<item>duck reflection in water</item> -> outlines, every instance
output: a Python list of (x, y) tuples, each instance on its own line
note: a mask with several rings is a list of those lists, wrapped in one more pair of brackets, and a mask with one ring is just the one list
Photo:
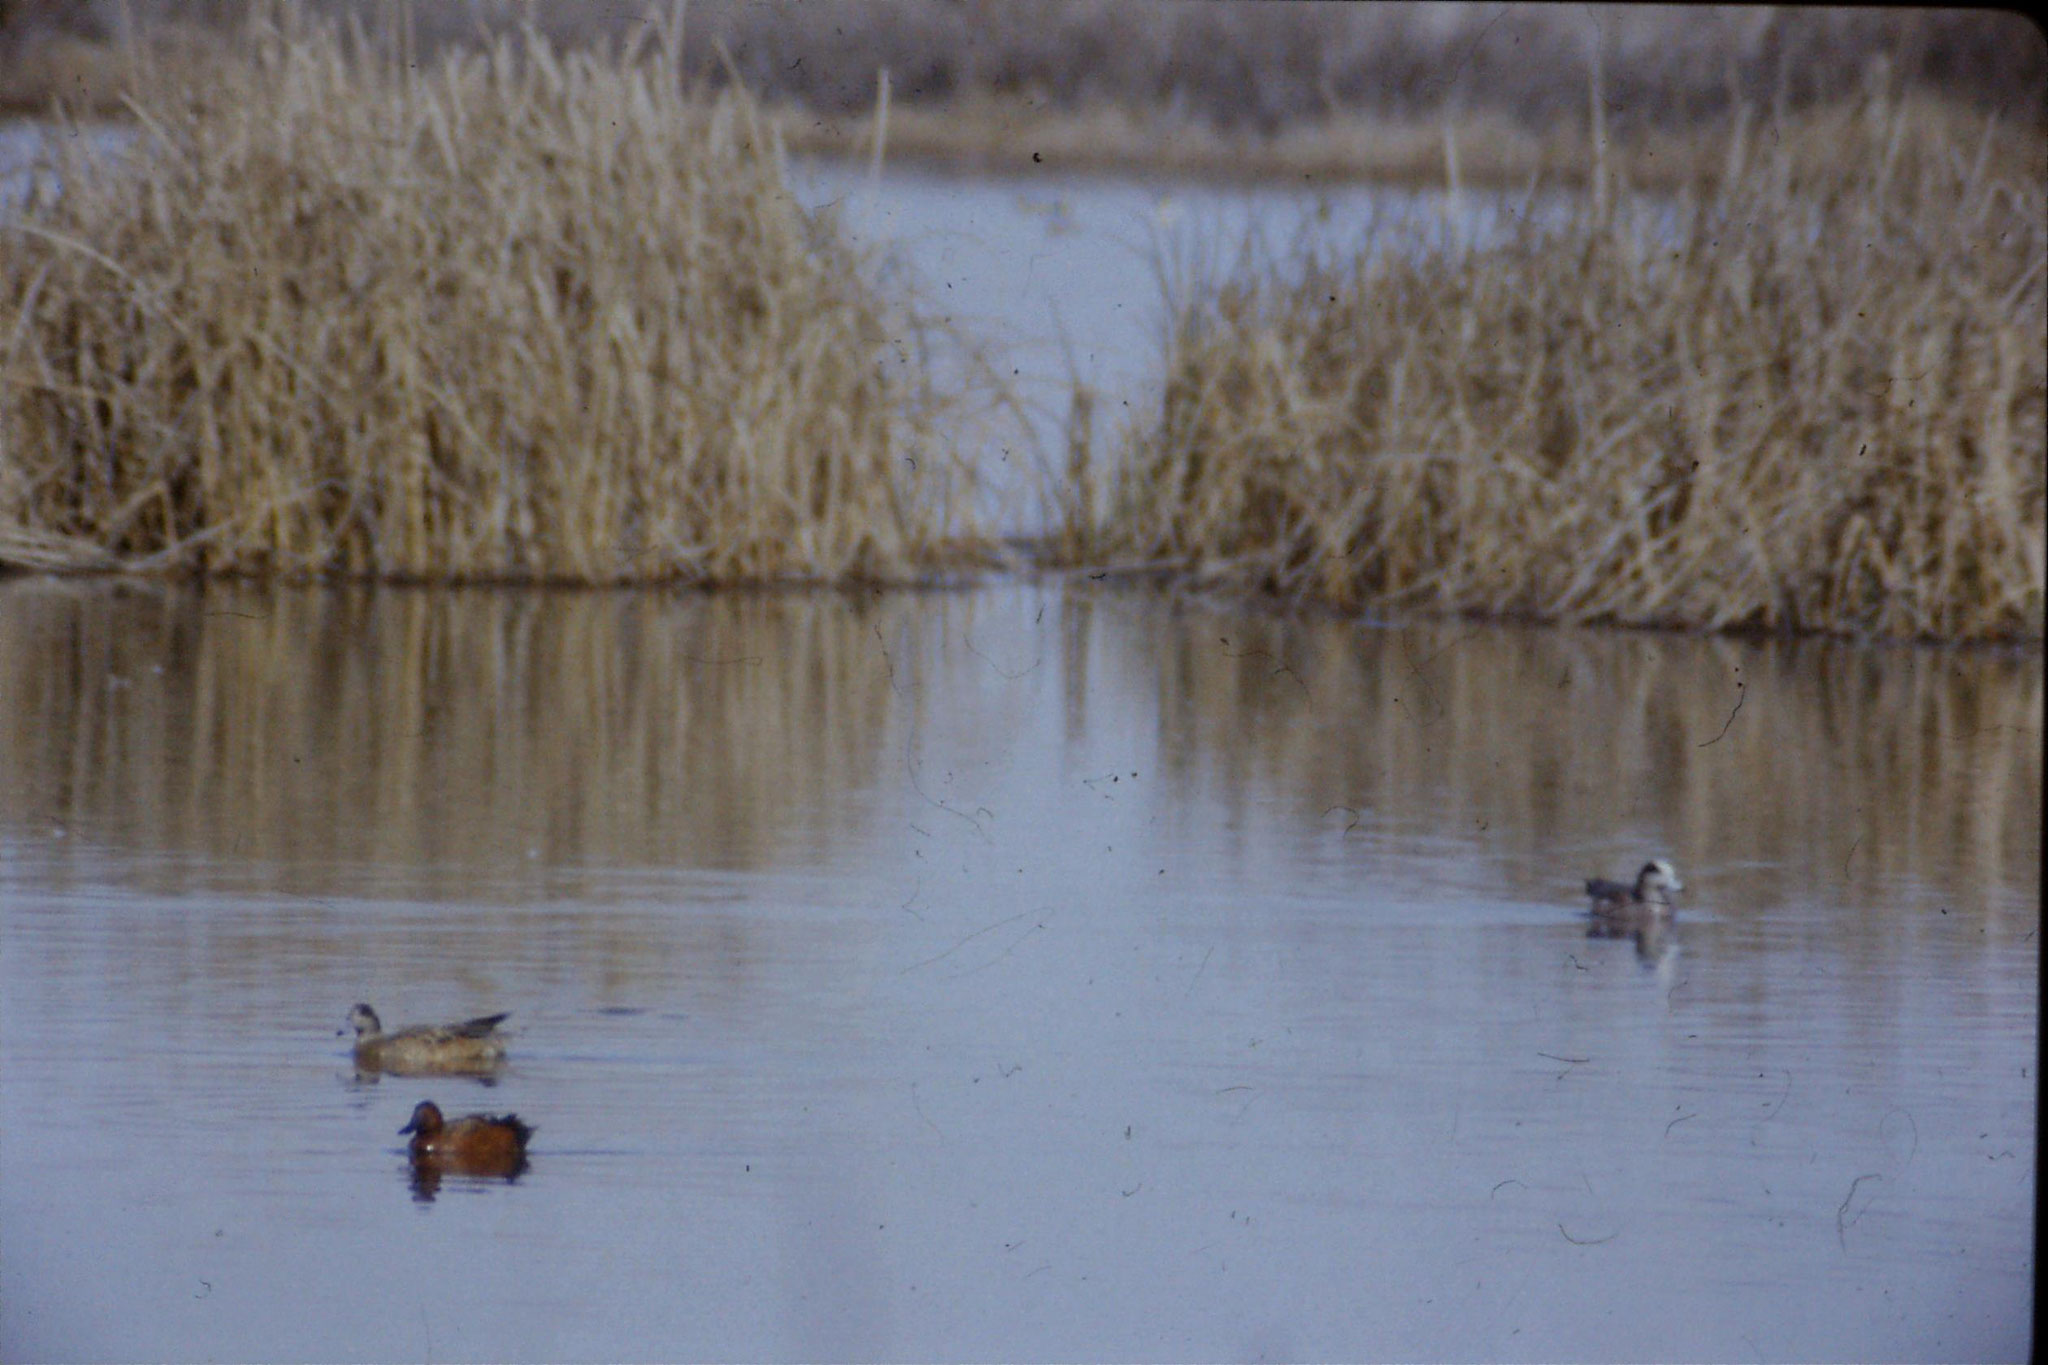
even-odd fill
[(1589, 939), (1629, 939), (1633, 941), (1637, 955), (1646, 967), (1658, 968), (1667, 965), (1675, 956), (1678, 946), (1678, 938), (1670, 916), (1645, 916), (1634, 921), (1621, 921), (1594, 917), (1586, 933)]
[(526, 1147), (535, 1129), (514, 1115), (473, 1114), (449, 1121), (434, 1102), (425, 1099), (416, 1106), (409, 1122), (398, 1133), (412, 1135), (408, 1153), (414, 1196), (424, 1202), (433, 1200), (444, 1176), (452, 1175), (483, 1179), (516, 1180), (528, 1167)]

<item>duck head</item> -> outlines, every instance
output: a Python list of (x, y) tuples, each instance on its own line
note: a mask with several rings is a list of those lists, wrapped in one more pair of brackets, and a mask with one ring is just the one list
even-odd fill
[(431, 1101), (422, 1101), (417, 1104), (409, 1122), (398, 1131), (399, 1135), (414, 1133), (429, 1137), (441, 1131), (444, 1125), (444, 1117), (436, 1104)]
[(1660, 858), (1646, 863), (1639, 873), (1636, 882), (1636, 897), (1643, 901), (1669, 904), (1669, 894), (1685, 889), (1671, 861)]

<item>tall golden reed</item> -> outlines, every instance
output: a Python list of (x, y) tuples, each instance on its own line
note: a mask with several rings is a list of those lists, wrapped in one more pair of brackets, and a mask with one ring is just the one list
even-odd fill
[(138, 73), (132, 144), (74, 136), (53, 153), (39, 192), (0, 225), (0, 561), (408, 579), (596, 582), (894, 578), (977, 553), (962, 469), (933, 435), (944, 400), (924, 372), (914, 319), (889, 305), (830, 220), (805, 214), (783, 190), (779, 150), (743, 91), (693, 100), (678, 75), (678, 29), (629, 48), (559, 54), (531, 32), (418, 69), (288, 9), (200, 82)]
[(1095, 555), (1182, 568), (1203, 579), (1336, 605), (1567, 620), (1968, 639), (2039, 639), (2043, 630), (2044, 462), (2048, 462), (2048, 184), (2040, 139), (1925, 107), (1871, 100), (1859, 108), (1760, 127), (1738, 119), (1718, 171), (1675, 198), (1614, 192), (1523, 212), (1500, 239), (1465, 250), (1454, 233), (1399, 224), (1355, 256), (1306, 243), (1287, 251), (1246, 250), (1225, 277), (1194, 281), (1174, 302), (1163, 407), (1130, 441), (1102, 521), (1081, 538)]

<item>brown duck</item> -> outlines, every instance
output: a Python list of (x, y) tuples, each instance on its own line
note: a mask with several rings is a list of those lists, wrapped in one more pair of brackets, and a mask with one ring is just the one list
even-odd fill
[(476, 1176), (514, 1177), (525, 1168), (527, 1143), (535, 1129), (511, 1114), (500, 1116), (475, 1114), (448, 1121), (433, 1101), (421, 1101), (399, 1134), (412, 1134), (408, 1155), (416, 1170)]

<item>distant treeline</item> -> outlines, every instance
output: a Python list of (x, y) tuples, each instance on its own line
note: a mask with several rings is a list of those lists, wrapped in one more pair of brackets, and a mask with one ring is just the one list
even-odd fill
[[(986, 0), (695, 0), (686, 7), (688, 74), (718, 82), (728, 78), (720, 48), (756, 97), (842, 115), (872, 107), (881, 69), (890, 71), (893, 97), (914, 105), (989, 94), (1021, 96), (1071, 110), (1104, 104), (1169, 109), (1219, 129), (1271, 132), (1340, 114), (1409, 119), (1453, 111), (1506, 115), (1534, 129), (1584, 113), (1589, 70), (1597, 58), (1616, 131), (1718, 118), (1744, 102), (1805, 106), (1846, 97), (1874, 78), (2026, 122), (2048, 121), (2048, 39), (2017, 13), (1959, 9), (1431, 4), (1183, 4), (1152, 0), (1058, 0), (1022, 5)], [(232, 29), (270, 7), (212, 0), (0, 0), (0, 101), (37, 103), (68, 77), (77, 96), (83, 47), (178, 29)], [(307, 0), (315, 14), (348, 15), (423, 54), (529, 21), (560, 45), (619, 38), (646, 17), (640, 0), (415, 0), (406, 6)]]

